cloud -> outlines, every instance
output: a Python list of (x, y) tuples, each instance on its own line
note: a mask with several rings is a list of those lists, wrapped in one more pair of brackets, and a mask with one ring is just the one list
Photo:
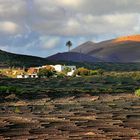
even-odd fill
[(51, 49), (57, 46), (60, 42), (60, 38), (58, 37), (51, 37), (45, 36), (41, 36), (39, 39), (41, 47), (45, 49)]
[(21, 19), (24, 15), (28, 14), (25, 12), (27, 11), (26, 8), (27, 10), (26, 5), (26, 1), (24, 0), (0, 0), (0, 17), (3, 18), (19, 18)]
[(53, 52), (65, 49), (64, 48), (63, 45), (67, 40), (72, 39), (75, 45), (79, 45), (80, 42), (84, 42), (87, 40), (94, 39), (95, 41), (99, 41), (119, 36), (131, 34), (140, 34), (140, 0), (77, 0), (0, 0), (0, 46), (6, 46), (6, 49), (12, 50), (16, 52), (25, 52), (30, 54), (45, 55), (45, 50), (53, 51)]
[(140, 5), (140, 1), (138, 0), (133, 1), (133, 0), (98, 0), (52, 0), (54, 1), (48, 0), (35, 0), (34, 2), (38, 9), (42, 9), (40, 10), (44, 11), (44, 9), (53, 8), (51, 9), (61, 8), (65, 10), (65, 12), (72, 12), (70, 13), (77, 12), (87, 14), (98, 15), (102, 15), (120, 13), (135, 13), (139, 12)]
[(72, 7), (76, 8), (80, 6), (78, 5), (81, 5), (83, 1), (84, 0), (75, 0), (77, 1), (73, 0), (56, 0), (56, 4), (57, 2), (59, 6), (65, 6)]
[[(112, 15), (114, 14), (108, 15), (97, 16), (89, 15), (82, 15), (80, 14), (70, 18), (64, 21), (56, 20), (57, 21), (52, 20), (48, 21), (47, 20), (36, 24), (35, 22), (34, 26), (34, 30), (35, 30), (41, 33), (50, 35), (59, 36), (87, 36), (91, 35), (108, 34), (130, 33), (130, 30), (132, 33), (136, 33), (136, 28), (137, 26), (138, 27), (140, 16), (140, 14), (135, 14), (131, 13), (133, 14), (118, 14)], [(137, 32), (139, 31), (138, 28), (137, 27)]]
[(51, 1), (41, 0), (36, 0), (35, 3), (37, 10), (36, 10), (40, 18), (40, 22), (34, 22), (33, 29), (41, 33), (49, 35), (60, 36), (81, 36), (86, 35), (84, 36), (103, 34), (125, 34), (130, 33), (131, 29), (131, 33), (135, 33), (139, 32), (138, 23), (140, 16), (139, 7), (140, 9), (140, 1), (138, 0), (134, 1), (130, 0), (114, 0), (116, 1), (108, 0), (102, 0), (102, 2), (98, 0), (76, 0), (78, 1), (70, 0), (55, 0)]
[[(28, 30), (37, 32), (44, 35), (48, 36), (52, 35), (53, 36), (84, 36), (102, 34), (112, 34), (114, 31), (114, 34), (130, 32), (135, 33), (139, 32), (138, 21), (140, 17), (140, 11), (139, 13), (140, 4), (140, 0), (131, 1), (133, 0), (101, 0), (103, 1), (95, 0), (52, 0), (31, 0), (30, 2), (25, 0), (0, 0), (0, 16), (2, 20), (1, 22), (6, 22), (8, 21), (17, 25), (22, 29), (16, 31), (21, 31), (27, 32), (27, 26), (29, 27)], [(3, 29), (3, 32), (8, 31)]]
[(23, 31), (25, 31), (24, 22), (26, 22), (25, 19), (27, 15), (28, 7), (27, 9), (27, 4), (25, 0), (0, 0), (0, 34), (4, 35), (6, 34), (7, 36), (13, 34), (11, 35), (15, 35), (21, 33)]
[(13, 34), (19, 31), (20, 30), (18, 25), (16, 23), (8, 21), (3, 21), (5, 22), (0, 22), (0, 32), (8, 33), (9, 34)]

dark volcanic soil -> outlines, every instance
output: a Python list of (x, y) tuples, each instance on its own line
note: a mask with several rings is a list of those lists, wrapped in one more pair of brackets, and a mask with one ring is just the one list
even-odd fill
[(101, 94), (98, 96), (93, 96), (86, 94), (80, 97), (72, 97), (58, 98), (54, 99), (46, 98), (38, 100), (26, 101), (22, 101), (3, 103), (0, 104), (0, 140), (68, 140), (121, 140), (119, 139), (128, 140), (140, 140), (140, 98), (137, 97), (131, 94), (118, 94), (114, 95), (104, 94), (106, 95)]

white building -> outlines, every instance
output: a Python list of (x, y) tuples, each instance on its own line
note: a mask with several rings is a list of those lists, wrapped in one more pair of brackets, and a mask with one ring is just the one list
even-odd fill
[(62, 72), (64, 69), (62, 65), (51, 65), (51, 67), (52, 67), (58, 72)]
[(72, 66), (60, 65), (51, 65), (57, 72), (61, 72), (66, 68), (70, 68), (72, 70), (70, 71), (75, 71), (76, 70), (76, 66)]
[(18, 80), (19, 79), (24, 78), (24, 79), (29, 78), (38, 78), (38, 75), (36, 74), (20, 74), (22, 75), (17, 75)]
[(28, 78), (38, 78), (38, 75), (36, 74), (30, 74), (29, 73)]
[(18, 80), (19, 79), (24, 78), (24, 75), (17, 75)]

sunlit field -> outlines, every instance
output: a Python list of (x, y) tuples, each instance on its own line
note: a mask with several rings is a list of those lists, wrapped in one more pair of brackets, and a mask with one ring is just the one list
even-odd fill
[(0, 138), (3, 139), (21, 140), (22, 139), (35, 139), (39, 140), (44, 139), (57, 139), (63, 140), (68, 139), (73, 140), (84, 139), (95, 139), (99, 140), (118, 139), (134, 139), (138, 140), (140, 137), (140, 96), (135, 95), (135, 91), (140, 88), (140, 81), (139, 72), (121, 73), (110, 72), (103, 75), (84, 77), (57, 78), (45, 79), (0, 79), (0, 90), (1, 94), (0, 107)]

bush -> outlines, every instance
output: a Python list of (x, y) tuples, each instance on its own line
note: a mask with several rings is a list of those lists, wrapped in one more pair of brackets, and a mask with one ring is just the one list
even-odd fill
[(71, 68), (67, 67), (65, 67), (63, 71), (64, 74), (68, 74), (66, 73), (71, 72)]
[(57, 78), (63, 78), (67, 75), (65, 73), (61, 72), (62, 73), (57, 73)]
[(13, 93), (17, 91), (17, 88), (16, 87), (8, 86), (0, 86), (0, 93)]
[(104, 74), (104, 70), (100, 69), (98, 69), (98, 73), (99, 75), (103, 75)]
[(47, 78), (54, 76), (56, 73), (54, 69), (50, 68), (42, 68), (44, 69), (40, 69), (38, 73), (38, 75), (40, 78), (44, 78), (49, 77)]
[(90, 75), (97, 75), (98, 73), (98, 71), (96, 70), (90, 70)]
[(139, 96), (140, 98), (140, 89), (139, 89), (135, 91), (135, 95)]
[(83, 68), (78, 68), (74, 73), (74, 75), (85, 76), (89, 76), (90, 74), (90, 70), (87, 69), (82, 67)]
[(16, 106), (14, 112), (16, 113), (20, 113), (20, 109)]
[(104, 73), (105, 72), (101, 69), (95, 70), (90, 70), (86, 68), (80, 67), (82, 68), (78, 68), (74, 73), (74, 75), (85, 76), (99, 75), (103, 75)]
[(22, 93), (22, 89), (16, 86), (0, 86), (0, 94), (8, 95), (13, 93), (14, 94), (21, 94)]

